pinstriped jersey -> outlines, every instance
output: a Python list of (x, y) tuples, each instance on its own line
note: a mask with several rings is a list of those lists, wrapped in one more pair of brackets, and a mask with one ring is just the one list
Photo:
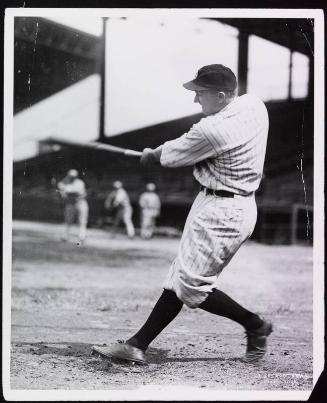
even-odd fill
[(201, 119), (197, 124), (193, 125), (189, 132), (176, 139), (163, 144), (160, 162), (162, 166), (175, 167), (194, 165), (193, 175), (202, 186), (217, 190), (226, 190), (241, 195), (248, 195), (258, 189), (262, 175), (265, 156), (269, 123), (267, 110), (263, 102), (254, 95), (246, 94), (235, 99), (219, 112)]

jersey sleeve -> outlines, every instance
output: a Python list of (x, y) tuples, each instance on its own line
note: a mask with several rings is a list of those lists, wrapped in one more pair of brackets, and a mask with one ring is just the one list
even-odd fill
[(161, 165), (167, 167), (175, 167), (190, 166), (208, 158), (214, 157), (216, 153), (207, 137), (201, 128), (200, 122), (199, 124), (193, 125), (189, 132), (176, 139), (163, 143), (160, 161)]
[(59, 190), (64, 191), (65, 187), (65, 185), (61, 180), (59, 183), (58, 181), (57, 187)]

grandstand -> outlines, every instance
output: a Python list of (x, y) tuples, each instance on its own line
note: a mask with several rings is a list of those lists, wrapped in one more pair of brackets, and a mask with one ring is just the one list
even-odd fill
[[(15, 17), (14, 34), (15, 38), (14, 57), (15, 88), (14, 93), (14, 110), (15, 114), (93, 74), (99, 68), (97, 63), (101, 49), (99, 39), (93, 35), (88, 34), (39, 17)], [(27, 81), (34, 83), (30, 86), (25, 85)]]
[[(249, 35), (256, 34), (309, 56), (310, 70), (307, 96), (302, 99), (273, 100), (266, 103), (270, 120), (269, 139), (263, 181), (257, 196), (258, 208), (258, 223), (253, 237), (259, 241), (281, 243), (312, 242), (313, 198), (313, 57), (309, 47), (313, 42), (313, 28), (306, 20), (287, 20), (287, 30), (283, 29), (286, 21), (275, 20), (252, 20), (247, 25), (243, 19), (229, 19), (223, 21), (239, 29), (239, 49), (238, 76), (241, 80), (241, 92), (246, 90), (247, 42)], [(123, 181), (131, 197), (132, 203), (136, 206), (139, 195), (147, 181), (151, 181), (157, 184), (163, 207), (158, 225), (182, 227), (189, 208), (198, 189), (197, 183), (192, 179), (192, 168), (166, 169), (159, 167), (149, 169), (140, 166), (137, 160), (75, 146), (63, 146), (59, 140), (49, 138), (39, 141), (39, 155), (14, 163), (13, 218), (52, 221), (59, 222), (62, 218), (61, 202), (53, 185), (73, 166), (81, 172), (87, 185), (91, 216), (90, 225), (95, 225), (104, 213), (103, 202), (112, 182), (118, 178)], [(73, 80), (78, 80), (100, 70), (97, 62), (101, 46), (101, 39), (79, 32), (75, 43), (76, 31), (62, 28), (52, 22), (41, 20), (45, 30), (43, 46), (51, 53), (45, 60), (52, 60), (51, 52), (55, 53), (56, 65), (42, 66), (42, 57), (36, 61), (44, 74), (56, 76), (51, 86), (34, 95), (20, 93), (19, 86), (15, 85), (15, 112), (22, 111), (30, 102), (34, 103), (72, 84), (65, 75), (59, 80), (60, 72), (60, 57), (68, 53), (77, 72)], [(108, 138), (99, 132), (99, 139), (110, 144), (138, 150), (148, 147), (155, 147), (163, 142), (177, 137), (188, 130), (191, 125), (200, 119), (201, 115), (196, 114), (127, 132)], [(25, 42), (33, 46), (32, 20), (26, 22), (22, 17), (15, 26), (15, 37), (21, 53)], [(299, 27), (307, 33), (307, 42), (299, 32)], [(22, 32), (27, 29), (30, 33), (22, 39)], [(20, 76), (15, 73), (15, 82), (19, 83)], [(138, 214), (135, 208), (135, 219), (138, 223)], [(17, 57), (20, 62), (28, 59)], [(55, 33), (60, 30), (60, 37)]]

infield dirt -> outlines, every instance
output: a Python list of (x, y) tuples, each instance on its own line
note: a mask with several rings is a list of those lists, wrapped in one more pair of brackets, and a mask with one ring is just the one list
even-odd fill
[(11, 389), (129, 389), (144, 385), (184, 385), (221, 390), (310, 390), (312, 386), (312, 248), (307, 246), (270, 246), (247, 242), (220, 276), (220, 288), (249, 309), (259, 312), (273, 321), (274, 331), (269, 339), (269, 350), (263, 361), (255, 365), (244, 364), (240, 360), (245, 350), (244, 334), (241, 327), (227, 319), (184, 307), (180, 314), (153, 343), (148, 353), (148, 366), (112, 363), (91, 355), (91, 345), (110, 344), (132, 335), (144, 322), (162, 291), (162, 283), (178, 248), (178, 239), (158, 238), (148, 241), (139, 239), (129, 240), (123, 235), (112, 236), (106, 231), (91, 229), (86, 244), (81, 247), (73, 243), (60, 242), (60, 225), (14, 222), (13, 233), (11, 366)]

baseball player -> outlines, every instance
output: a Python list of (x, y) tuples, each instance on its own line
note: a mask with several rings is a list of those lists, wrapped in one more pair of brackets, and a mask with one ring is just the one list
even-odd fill
[(78, 176), (78, 171), (74, 169), (70, 169), (64, 179), (58, 183), (58, 189), (65, 203), (64, 211), (65, 227), (65, 231), (62, 240), (67, 241), (69, 240), (71, 227), (77, 217), (79, 228), (78, 239), (78, 243), (81, 244), (85, 241), (88, 217), (88, 210), (89, 212), (88, 204), (86, 200), (86, 191), (84, 182)]
[(155, 184), (149, 182), (146, 186), (146, 191), (142, 193), (139, 199), (139, 204), (141, 211), (141, 237), (145, 239), (149, 239), (153, 236), (154, 228), (155, 230), (156, 218), (160, 215), (161, 202), (159, 197), (157, 193), (155, 192), (156, 188)]
[(132, 214), (133, 212), (129, 197), (126, 191), (123, 187), (122, 182), (116, 180), (113, 184), (114, 191), (110, 192), (105, 201), (105, 208), (110, 211), (114, 211), (115, 215), (113, 227), (115, 231), (121, 222), (125, 223), (124, 224), (129, 238), (133, 238), (135, 235), (135, 229), (132, 220)]
[(219, 63), (200, 68), (195, 78), (184, 84), (185, 89), (195, 92), (195, 102), (199, 103), (205, 116), (186, 133), (177, 139), (166, 142), (155, 149), (144, 148), (140, 162), (146, 165), (159, 163), (164, 167), (194, 166), (193, 176), (199, 182), (200, 190), (192, 206), (187, 219), (176, 258), (173, 262), (163, 286), (164, 290), (145, 323), (139, 331), (126, 341), (103, 350), (102, 354), (144, 363), (146, 357), (145, 353), (149, 345), (157, 336), (178, 315), (184, 303), (191, 308), (198, 308), (230, 319), (240, 324), (246, 332), (247, 346), (243, 361), (248, 362), (255, 362), (261, 359), (266, 351), (267, 338), (272, 331), (272, 322), (248, 310), (218, 289), (218, 278), (223, 269), (231, 260), (240, 247), (250, 236), (255, 226), (257, 214), (255, 195), (262, 177), (268, 130), (268, 115), (264, 103), (254, 95), (247, 94), (236, 97), (237, 80), (233, 72)]

